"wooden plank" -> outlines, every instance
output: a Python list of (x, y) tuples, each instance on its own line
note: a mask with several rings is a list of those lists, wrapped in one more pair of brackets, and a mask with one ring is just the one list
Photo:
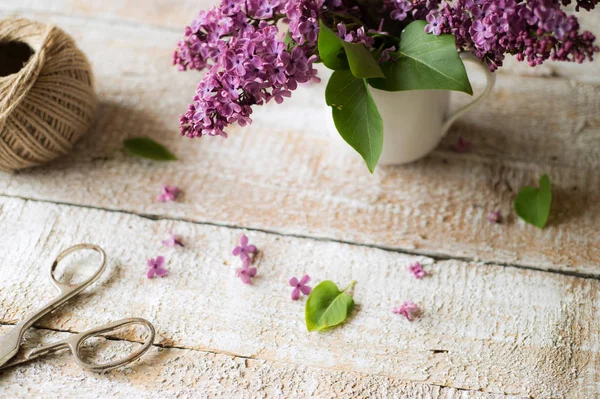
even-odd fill
[[(180, 398), (184, 397), (207, 398), (303, 398), (378, 397), (412, 399), (512, 399), (517, 397), (400, 381), (394, 378), (300, 366), (278, 362), (239, 358), (227, 355), (184, 349), (154, 347), (139, 361), (125, 368), (102, 374), (82, 371), (65, 353), (61, 356), (49, 356), (36, 362), (0, 374), (1, 391), (4, 397), (53, 397), (106, 398), (128, 397), (139, 398)], [(43, 335), (48, 342), (64, 337), (69, 334), (38, 330), (35, 335)], [(118, 347), (113, 351), (116, 356), (127, 356), (126, 348)], [(9, 327), (0, 326), (0, 334), (4, 333)]]
[[(459, 257), (600, 275), (600, 215), (594, 206), (600, 201), (599, 149), (600, 129), (600, 86), (551, 79), (525, 78), (500, 79), (495, 93), (487, 103), (459, 121), (437, 151), (427, 159), (404, 167), (380, 167), (373, 177), (356, 154), (330, 129), (331, 119), (323, 102), (323, 85), (312, 85), (297, 91), (293, 99), (275, 108), (266, 106), (256, 112), (254, 126), (245, 130), (233, 127), (229, 140), (208, 137), (193, 141), (177, 136), (177, 118), (191, 97), (199, 74), (175, 72), (167, 62), (174, 36), (152, 28), (112, 26), (108, 31), (106, 23), (57, 18), (51, 19), (75, 35), (94, 63), (102, 105), (95, 128), (68, 157), (49, 166), (16, 174), (0, 174), (0, 194), (69, 203), (191, 220), (357, 242), (429, 255)], [(535, 184), (543, 173), (549, 174), (554, 185), (555, 204), (550, 225), (542, 231), (516, 220), (510, 203), (521, 186)], [(166, 165), (129, 158), (120, 149), (123, 138), (145, 134), (168, 145), (181, 160)], [(162, 183), (178, 184), (186, 193), (177, 204), (157, 204), (153, 201)], [(475, 143), (473, 154), (455, 154), (446, 149), (459, 133)], [(499, 208), (506, 217), (506, 224), (492, 225), (484, 218), (488, 211)], [(457, 95), (457, 103), (466, 101)]]
[[(177, 32), (183, 32), (183, 28), (195, 17), (200, 10), (206, 10), (218, 4), (219, 0), (160, 0), (146, 1), (143, 7), (139, 7), (137, 0), (106, 0), (102, 2), (95, 2), (75, 0), (55, 0), (51, 1), (37, 0), (21, 0), (17, 3), (13, 0), (0, 0), (0, 9), (9, 12), (36, 12), (42, 14), (52, 14), (65, 15), (96, 20), (101, 19), (112, 22), (159, 26)], [(562, 77), (576, 80), (600, 83), (600, 56), (593, 62), (587, 62), (582, 64), (547, 61), (542, 67), (532, 68), (526, 63), (519, 63), (514, 58), (509, 56), (501, 72), (502, 74), (531, 76)], [(593, 32), (596, 36), (600, 37), (600, 13), (595, 11), (576, 13), (582, 28)]]
[[(533, 397), (591, 397), (599, 391), (598, 326), (600, 281), (502, 266), (427, 259), (366, 247), (253, 232), (248, 233), (261, 252), (255, 263), (259, 271), (254, 286), (244, 286), (235, 276), (236, 261), (230, 252), (240, 234), (240, 230), (165, 220), (150, 220), (127, 214), (14, 199), (0, 198), (0, 254), (0, 323), (14, 323), (53, 295), (47, 277), (47, 268), (60, 250), (78, 242), (94, 242), (105, 248), (109, 257), (107, 274), (89, 293), (40, 322), (40, 327), (78, 332), (115, 319), (134, 316), (147, 318), (156, 325), (158, 344), (294, 365), (381, 376), (414, 382), (494, 393)], [(357, 280), (353, 293), (358, 309), (343, 327), (324, 333), (306, 333), (303, 302), (290, 301), (289, 277), (309, 273), (315, 283), (329, 278), (341, 285)], [(146, 280), (145, 258), (164, 254), (170, 275), (165, 279)], [(424, 308), (424, 316), (411, 324), (389, 310), (408, 298)], [(171, 227), (185, 239), (185, 249), (164, 249), (159, 242)], [(423, 261), (432, 277), (416, 281), (404, 268), (416, 260)]]

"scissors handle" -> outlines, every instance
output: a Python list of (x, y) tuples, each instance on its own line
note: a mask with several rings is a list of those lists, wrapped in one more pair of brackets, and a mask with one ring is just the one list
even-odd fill
[[(100, 277), (106, 267), (106, 255), (103, 249), (96, 245), (90, 244), (79, 244), (66, 249), (60, 253), (50, 267), (50, 278), (52, 283), (59, 291), (59, 296), (42, 308), (27, 317), (14, 327), (20, 329), (20, 338), (22, 338), (24, 332), (34, 324), (37, 320), (50, 313), (84, 290)], [(59, 282), (54, 276), (54, 272), (60, 261), (70, 254), (82, 250), (93, 250), (100, 254), (101, 258), (99, 267), (95, 273), (82, 283), (72, 285)]]
[[(93, 371), (104, 371), (113, 369), (130, 363), (136, 360), (149, 350), (154, 341), (155, 335), (155, 330), (153, 325), (145, 319), (141, 318), (129, 318), (113, 322), (79, 334), (73, 340), (74, 345), (71, 345), (70, 348), (78, 365), (85, 369)], [(140, 325), (145, 327), (147, 334), (146, 338), (142, 346), (133, 351), (127, 356), (121, 359), (105, 363), (95, 363), (86, 361), (81, 354), (81, 348), (88, 339), (99, 336), (103, 334), (112, 332), (129, 325)]]
[[(136, 360), (149, 350), (154, 341), (155, 335), (155, 330), (153, 325), (145, 319), (141, 318), (127, 318), (104, 325), (72, 336), (64, 340), (59, 341), (32, 350), (25, 355), (23, 359), (8, 363), (0, 368), (0, 370), (29, 362), (43, 356), (65, 349), (69, 349), (78, 365), (84, 369), (98, 372), (110, 370), (130, 363)], [(88, 339), (112, 332), (129, 325), (140, 325), (146, 328), (146, 337), (142, 346), (133, 351), (126, 357), (113, 361), (105, 363), (95, 363), (87, 361), (81, 353), (81, 349)]]

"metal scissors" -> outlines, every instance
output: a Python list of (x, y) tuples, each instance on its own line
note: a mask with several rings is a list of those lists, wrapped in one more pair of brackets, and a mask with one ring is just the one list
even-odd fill
[[(100, 277), (106, 267), (106, 255), (103, 249), (93, 244), (80, 244), (71, 247), (61, 252), (51, 266), (49, 275), (52, 283), (60, 293), (58, 297), (17, 324), (6, 334), (0, 337), (0, 370), (18, 365), (64, 349), (69, 349), (78, 365), (84, 369), (95, 371), (106, 371), (133, 362), (149, 350), (154, 340), (155, 332), (153, 325), (147, 320), (140, 318), (128, 318), (117, 321), (71, 336), (67, 338), (27, 352), (22, 360), (10, 362), (19, 351), (24, 333), (39, 319), (52, 312), (72, 298), (79, 294)], [(105, 363), (94, 363), (87, 361), (81, 353), (81, 349), (86, 340), (121, 328), (129, 325), (140, 325), (146, 328), (147, 335), (144, 344), (130, 353), (127, 357)], [(79, 250), (93, 250), (100, 254), (101, 258), (100, 266), (96, 272), (84, 282), (74, 285), (61, 283), (54, 277), (54, 272), (60, 261), (68, 255)]]

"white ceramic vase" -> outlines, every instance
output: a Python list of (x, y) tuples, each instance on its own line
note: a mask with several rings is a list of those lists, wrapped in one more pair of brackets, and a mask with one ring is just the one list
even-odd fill
[(484, 91), (469, 103), (451, 114), (448, 114), (450, 91), (436, 90), (423, 90), (392, 92), (383, 91), (369, 87), (372, 96), (376, 103), (384, 125), (384, 137), (382, 154), (379, 161), (379, 165), (388, 165), (408, 163), (426, 156), (437, 146), (454, 121), (488, 96), (491, 92), (495, 82), (495, 77), (482, 62), (470, 54), (462, 53), (461, 57), (464, 61), (476, 64), (484, 73), (486, 78), (486, 86)]

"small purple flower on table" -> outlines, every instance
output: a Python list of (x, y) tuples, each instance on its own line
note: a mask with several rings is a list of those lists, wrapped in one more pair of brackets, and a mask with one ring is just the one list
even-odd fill
[(147, 278), (151, 279), (156, 276), (163, 277), (167, 276), (168, 272), (164, 267), (163, 268), (165, 260), (163, 256), (158, 256), (156, 259), (150, 258), (147, 261), (148, 270), (147, 274)]
[(170, 202), (174, 201), (177, 197), (179, 195), (180, 191), (178, 187), (174, 186), (163, 185), (161, 194), (157, 197), (157, 201), (160, 202)]
[(248, 239), (246, 235), (242, 234), (240, 241), (240, 245), (235, 247), (232, 253), (235, 256), (239, 256), (242, 262), (246, 262), (250, 263), (251, 255), (255, 253), (257, 249), (255, 245), (248, 245)]
[(413, 274), (415, 278), (419, 279), (423, 279), (424, 277), (428, 275), (428, 273), (423, 269), (421, 264), (419, 263), (421, 262), (416, 262), (410, 265), (409, 265), (407, 269)]
[(450, 146), (451, 150), (458, 153), (465, 153), (470, 152), (472, 147), (472, 143), (461, 136), (459, 136), (456, 143)]
[(290, 286), (295, 287), (291, 294), (292, 300), (298, 300), (301, 292), (305, 295), (309, 295), (312, 289), (307, 284), (310, 280), (310, 276), (305, 274), (300, 281), (296, 277), (292, 277), (289, 281)]
[(169, 231), (169, 239), (165, 240), (162, 241), (162, 244), (167, 247), (172, 247), (179, 246), (184, 247), (184, 245), (180, 239), (170, 230)]
[(393, 308), (392, 311), (395, 314), (399, 314), (405, 317), (407, 320), (412, 322), (416, 317), (420, 315), (421, 311), (417, 305), (410, 301), (405, 301), (401, 306)]
[(499, 210), (495, 210), (497, 211), (492, 211), (487, 214), (487, 220), (491, 223), (499, 223), (501, 220), (501, 215)]
[(252, 278), (256, 277), (257, 271), (256, 267), (250, 267), (250, 259), (245, 259), (247, 260), (243, 260), (242, 267), (237, 269), (236, 270), (236, 276), (240, 278), (244, 284), (252, 285)]

